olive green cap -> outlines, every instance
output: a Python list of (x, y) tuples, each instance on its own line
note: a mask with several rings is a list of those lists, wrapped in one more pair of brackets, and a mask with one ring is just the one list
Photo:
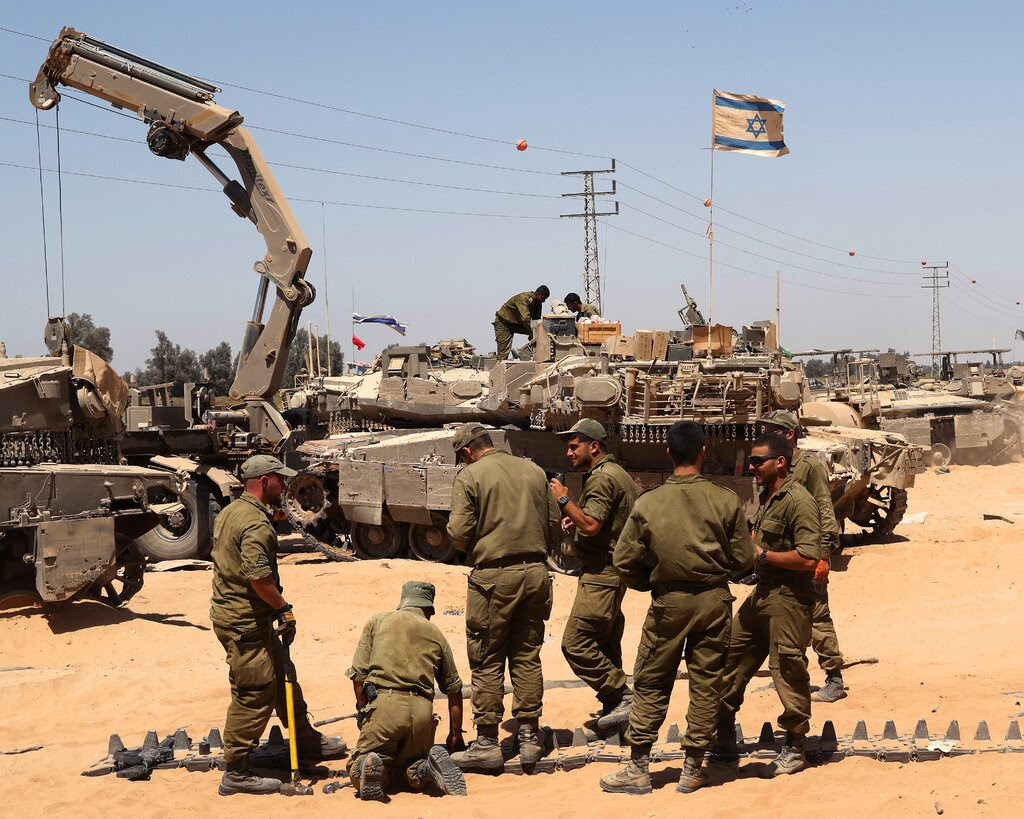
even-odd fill
[(403, 586), (400, 601), (398, 608), (416, 607), (434, 610), (435, 586), (427, 581), (407, 581)]
[(260, 454), (249, 458), (241, 466), (240, 473), (241, 479), (246, 480), (272, 474), (278, 474), (284, 477), (293, 477), (297, 475), (296, 471), (287, 467), (279, 460), (269, 455)]
[(583, 418), (567, 431), (556, 433), (558, 435), (567, 437), (578, 434), (589, 438), (596, 441), (605, 442), (606, 438), (606, 431), (603, 425), (593, 419), (587, 418)]
[(452, 446), (456, 452), (468, 446), (474, 441), (485, 435), (489, 434), (491, 430), (487, 427), (477, 422), (468, 422), (461, 425), (457, 430), (452, 440)]
[(762, 424), (769, 424), (789, 430), (798, 430), (800, 426), (800, 422), (795, 414), (786, 410), (776, 410), (767, 414), (760, 419)]

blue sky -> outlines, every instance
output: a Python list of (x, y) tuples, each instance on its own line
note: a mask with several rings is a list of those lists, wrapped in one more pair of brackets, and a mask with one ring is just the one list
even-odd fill
[[(360, 313), (391, 313), (410, 326), (409, 343), (462, 335), (491, 350), (493, 311), (511, 294), (547, 282), (556, 297), (581, 288), (582, 223), (557, 217), (579, 202), (560, 198), (579, 183), (558, 173), (619, 161), (621, 214), (600, 227), (606, 313), (630, 328), (675, 328), (681, 282), (706, 306), (707, 272), (703, 197), (708, 194), (711, 90), (715, 88), (783, 99), (789, 156), (774, 160), (720, 152), (715, 159), (716, 247), (714, 318), (737, 325), (774, 315), (776, 269), (783, 278), (783, 342), (790, 348), (845, 346), (926, 350), (931, 340), (931, 294), (920, 287), (921, 259), (955, 264), (951, 288), (942, 293), (943, 347), (1011, 346), (1014, 328), (1024, 326), (1024, 288), (1017, 270), (1023, 169), (1010, 142), (1024, 127), (1018, 80), (1024, 13), (1017, 4), (857, 3), (729, 3), (333, 3), (19, 4), (6, 10), (0, 25), (51, 40), (64, 24), (221, 85), (218, 103), (241, 111), (251, 126), (288, 131), (321, 140), (254, 131), (315, 251), (308, 273), (322, 296), (304, 315), (325, 330), (322, 232), (325, 227), (332, 335), (347, 340), (352, 302)], [(225, 339), (236, 349), (257, 288), (251, 266), (263, 247), (251, 225), (235, 217), (199, 163), (157, 159), (144, 147), (145, 125), (68, 100), (61, 107), (61, 126), (135, 140), (127, 143), (64, 131), (61, 144), (63, 170), (207, 188), (204, 192), (75, 176), (62, 177), (66, 311), (88, 312), (111, 329), (118, 369), (142, 366), (157, 328), (199, 353)], [(18, 299), (7, 298), (0, 335), (12, 353), (38, 354), (46, 313), (36, 171), (0, 166), (7, 281)], [(36, 167), (34, 115), (24, 84), (0, 77), (0, 116), (33, 124), (0, 120), (0, 162)], [(0, 31), (0, 74), (33, 77), (48, 43)], [(56, 175), (45, 175), (52, 313), (60, 310)], [(490, 139), (475, 139), (406, 126), (243, 90), (235, 85)], [(372, 349), (400, 339), (385, 327), (367, 327), (359, 333)], [(53, 129), (43, 129), (43, 167), (56, 167)], [(329, 143), (325, 139), (455, 161), (432, 160)], [(383, 207), (494, 214), (501, 217), (409, 212)], [(493, 194), (409, 182), (503, 191)], [(513, 145), (522, 137), (532, 146), (522, 154)], [(321, 200), (379, 207), (321, 205)]]

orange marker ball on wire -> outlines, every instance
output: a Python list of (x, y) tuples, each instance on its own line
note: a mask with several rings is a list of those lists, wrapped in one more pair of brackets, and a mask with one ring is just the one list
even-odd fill
[(977, 280), (972, 278), (971, 281), (972, 284), (976, 284), (977, 282)]
[(852, 249), (848, 251), (849, 256), (852, 257), (856, 255), (856, 251)]
[(926, 259), (922, 259), (921, 262), (921, 266), (925, 266), (927, 265), (927, 261)]
[(517, 150), (521, 152), (525, 151), (528, 147), (528, 142), (524, 139), (520, 139), (516, 144)]

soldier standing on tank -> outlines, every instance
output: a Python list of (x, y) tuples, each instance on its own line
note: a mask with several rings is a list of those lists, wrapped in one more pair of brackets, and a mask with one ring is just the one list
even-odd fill
[[(213, 550), (213, 590), (210, 614), (215, 634), (226, 652), (231, 694), (223, 735), (225, 771), (219, 790), (220, 794), (248, 793), (259, 794), (276, 792), (282, 784), (278, 779), (258, 777), (251, 769), (250, 758), (275, 710), (281, 722), (288, 724), (285, 700), (283, 639), (289, 643), (295, 638), (296, 617), (283, 595), (277, 561), (278, 544), (271, 507), (279, 505), (286, 478), (297, 474), (275, 458), (257, 454), (243, 463), (240, 472), (245, 491), (216, 517)], [(339, 737), (325, 737), (310, 725), (300, 686), (294, 685), (294, 709), (299, 757), (308, 762), (342, 758), (348, 747)]]
[(541, 285), (534, 291), (525, 291), (509, 298), (495, 314), (494, 328), (498, 360), (506, 360), (513, 345), (513, 334), (523, 334), (532, 340), (533, 336), (532, 322), (540, 319), (542, 314), (541, 309), (543, 304), (550, 295), (550, 289), (545, 285)]
[(565, 295), (564, 302), (568, 309), (576, 314), (577, 319), (584, 318), (597, 319), (601, 318), (599, 311), (593, 304), (583, 303), (580, 296), (576, 292), (572, 292)]
[(612, 550), (637, 496), (636, 485), (627, 473), (606, 450), (606, 429), (594, 419), (582, 419), (566, 432), (558, 434), (567, 437), (567, 454), (573, 467), (585, 472), (582, 493), (578, 503), (571, 499), (565, 486), (557, 478), (550, 481), (551, 490), (563, 515), (562, 530), (575, 535), (575, 547), (584, 568), (578, 582), (577, 592), (562, 639), (562, 652), (574, 673), (596, 691), (602, 708), (597, 724), (601, 730), (609, 730), (627, 722), (633, 697), (622, 667), (621, 641), (625, 622), (621, 607), (626, 587), (612, 564)]
[(663, 485), (645, 492), (637, 500), (614, 549), (614, 565), (629, 587), (651, 592), (652, 600), (642, 633), (634, 671), (634, 695), (626, 738), (632, 757), (625, 767), (600, 779), (603, 791), (638, 794), (652, 792), (649, 765), (651, 749), (664, 722), (681, 660), (685, 658), (689, 681), (687, 728), (682, 743), (686, 755), (677, 790), (689, 794), (709, 781), (702, 767), (704, 755), (713, 745), (732, 616), (732, 597), (727, 584), (732, 573), (750, 568), (756, 554), (738, 495), (700, 476), (707, 452), (702, 427), (692, 421), (679, 421), (668, 430), (667, 449), (674, 473)]
[(829, 558), (839, 547), (840, 531), (835, 515), (825, 465), (818, 460), (809, 458), (797, 448), (797, 439), (800, 433), (800, 423), (795, 414), (784, 410), (778, 410), (768, 414), (761, 419), (767, 431), (780, 435), (788, 441), (793, 450), (791, 471), (796, 481), (812, 495), (819, 508), (823, 549), (826, 556), (819, 564), (815, 574), (815, 584), (818, 594), (814, 609), (811, 645), (818, 658), (819, 665), (826, 675), (825, 685), (811, 694), (812, 701), (832, 703), (846, 696), (842, 672), (844, 661), (830, 609), (828, 594)]
[(716, 754), (721, 759), (736, 758), (735, 716), (741, 707), (747, 685), (767, 657), (775, 688), (784, 708), (778, 724), (786, 731), (786, 743), (765, 772), (769, 776), (792, 774), (806, 767), (804, 747), (811, 711), (806, 651), (811, 639), (812, 619), (816, 596), (813, 580), (818, 561), (823, 558), (818, 505), (790, 471), (791, 448), (784, 438), (769, 433), (754, 440), (747, 463), (761, 489), (760, 506), (752, 522), (757, 558), (755, 563), (757, 578), (755, 590), (741, 605), (733, 622), (718, 720)]
[[(373, 615), (364, 627), (349, 672), (360, 714), (360, 736), (348, 765), (349, 776), (361, 800), (383, 799), (389, 779), (418, 791), (433, 785), (442, 795), (466, 795), (466, 784), (461, 771), (452, 761), (448, 752), (461, 742), (463, 698), (461, 681), (449, 644), (436, 625), (428, 621), (434, 612), (435, 587), (428, 582), (410, 581), (403, 585), (398, 609)], [(433, 745), (437, 722), (433, 711), (434, 683), (448, 696), (449, 732), (445, 746)]]
[(478, 735), (466, 751), (454, 754), (452, 759), (464, 770), (498, 772), (504, 764), (497, 731), (504, 714), (504, 681), (506, 663), (513, 690), (512, 714), (517, 718), (520, 761), (528, 769), (540, 759), (542, 748), (538, 732), (543, 700), (543, 681), (540, 653), (552, 604), (552, 582), (546, 566), (547, 543), (561, 518), (542, 469), (530, 461), (496, 449), (487, 428), (477, 423), (464, 423), (457, 431), (452, 442), (459, 461), (468, 465), (458, 473), (453, 488), (448, 533), (456, 547), (466, 552), (468, 562), (473, 568), (469, 575), (466, 612), (467, 653), (471, 671), (472, 705)]

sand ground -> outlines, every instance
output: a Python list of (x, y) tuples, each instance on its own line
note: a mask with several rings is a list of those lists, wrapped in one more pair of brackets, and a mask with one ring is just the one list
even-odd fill
[[(0, 803), (6, 816), (73, 814), (81, 816), (171, 815), (215, 810), (219, 815), (333, 812), (396, 816), (519, 815), (535, 809), (549, 816), (675, 813), (684, 807), (712, 817), (756, 809), (763, 815), (802, 812), (833, 816), (883, 814), (1020, 816), (1024, 753), (975, 756), (905, 764), (851, 758), (772, 782), (752, 776), (756, 763), (712, 769), (712, 786), (687, 797), (674, 792), (680, 762), (655, 765), (655, 793), (645, 798), (601, 794), (597, 779), (613, 766), (595, 763), (577, 771), (533, 776), (468, 777), (470, 797), (458, 800), (398, 793), (388, 805), (358, 803), (349, 788), (305, 798), (217, 796), (218, 774), (157, 771), (150, 782), (131, 783), (111, 777), (85, 778), (78, 774), (105, 754), (107, 735), (116, 731), (132, 746), (151, 728), (162, 736), (183, 725), (194, 738), (222, 722), (228, 696), (222, 651), (208, 625), (209, 571), (148, 574), (145, 588), (121, 611), (79, 602), (54, 615), (0, 612)], [(984, 718), (1000, 740), (1011, 717), (1024, 721), (1024, 615), (1021, 567), (1024, 554), (1024, 464), (956, 468), (946, 475), (929, 470), (910, 493), (910, 515), (927, 511), (925, 523), (902, 525), (893, 544), (846, 548), (836, 562), (830, 596), (843, 650), (851, 658), (877, 657), (878, 664), (854, 666), (845, 673), (850, 696), (836, 704), (814, 706), (812, 733), (828, 718), (846, 735), (861, 718), (875, 734), (891, 718), (902, 734), (924, 717), (935, 734), (956, 718), (967, 735)], [(282, 578), (299, 620), (294, 656), (315, 719), (352, 712), (351, 686), (344, 674), (366, 616), (396, 604), (401, 582), (420, 577), (438, 585), (438, 623), (450, 641), (467, 681), (464, 628), (465, 569), (401, 560), (336, 565), (311, 554), (292, 554), (283, 559)], [(543, 659), (548, 680), (573, 679), (559, 651), (560, 635), (571, 604), (575, 580), (559, 575)], [(544, 723), (569, 729), (581, 723), (595, 704), (587, 689), (552, 690), (546, 697)], [(773, 690), (751, 691), (739, 717), (748, 735), (781, 711)], [(630, 668), (649, 597), (629, 592), (624, 650)], [(684, 681), (677, 684), (668, 721), (683, 722), (687, 695)], [(357, 737), (353, 721), (335, 726), (351, 745)], [(999, 513), (1016, 522), (982, 521), (983, 513)], [(10, 750), (36, 745), (43, 750), (13, 755)], [(812, 685), (824, 677), (812, 659)]]

